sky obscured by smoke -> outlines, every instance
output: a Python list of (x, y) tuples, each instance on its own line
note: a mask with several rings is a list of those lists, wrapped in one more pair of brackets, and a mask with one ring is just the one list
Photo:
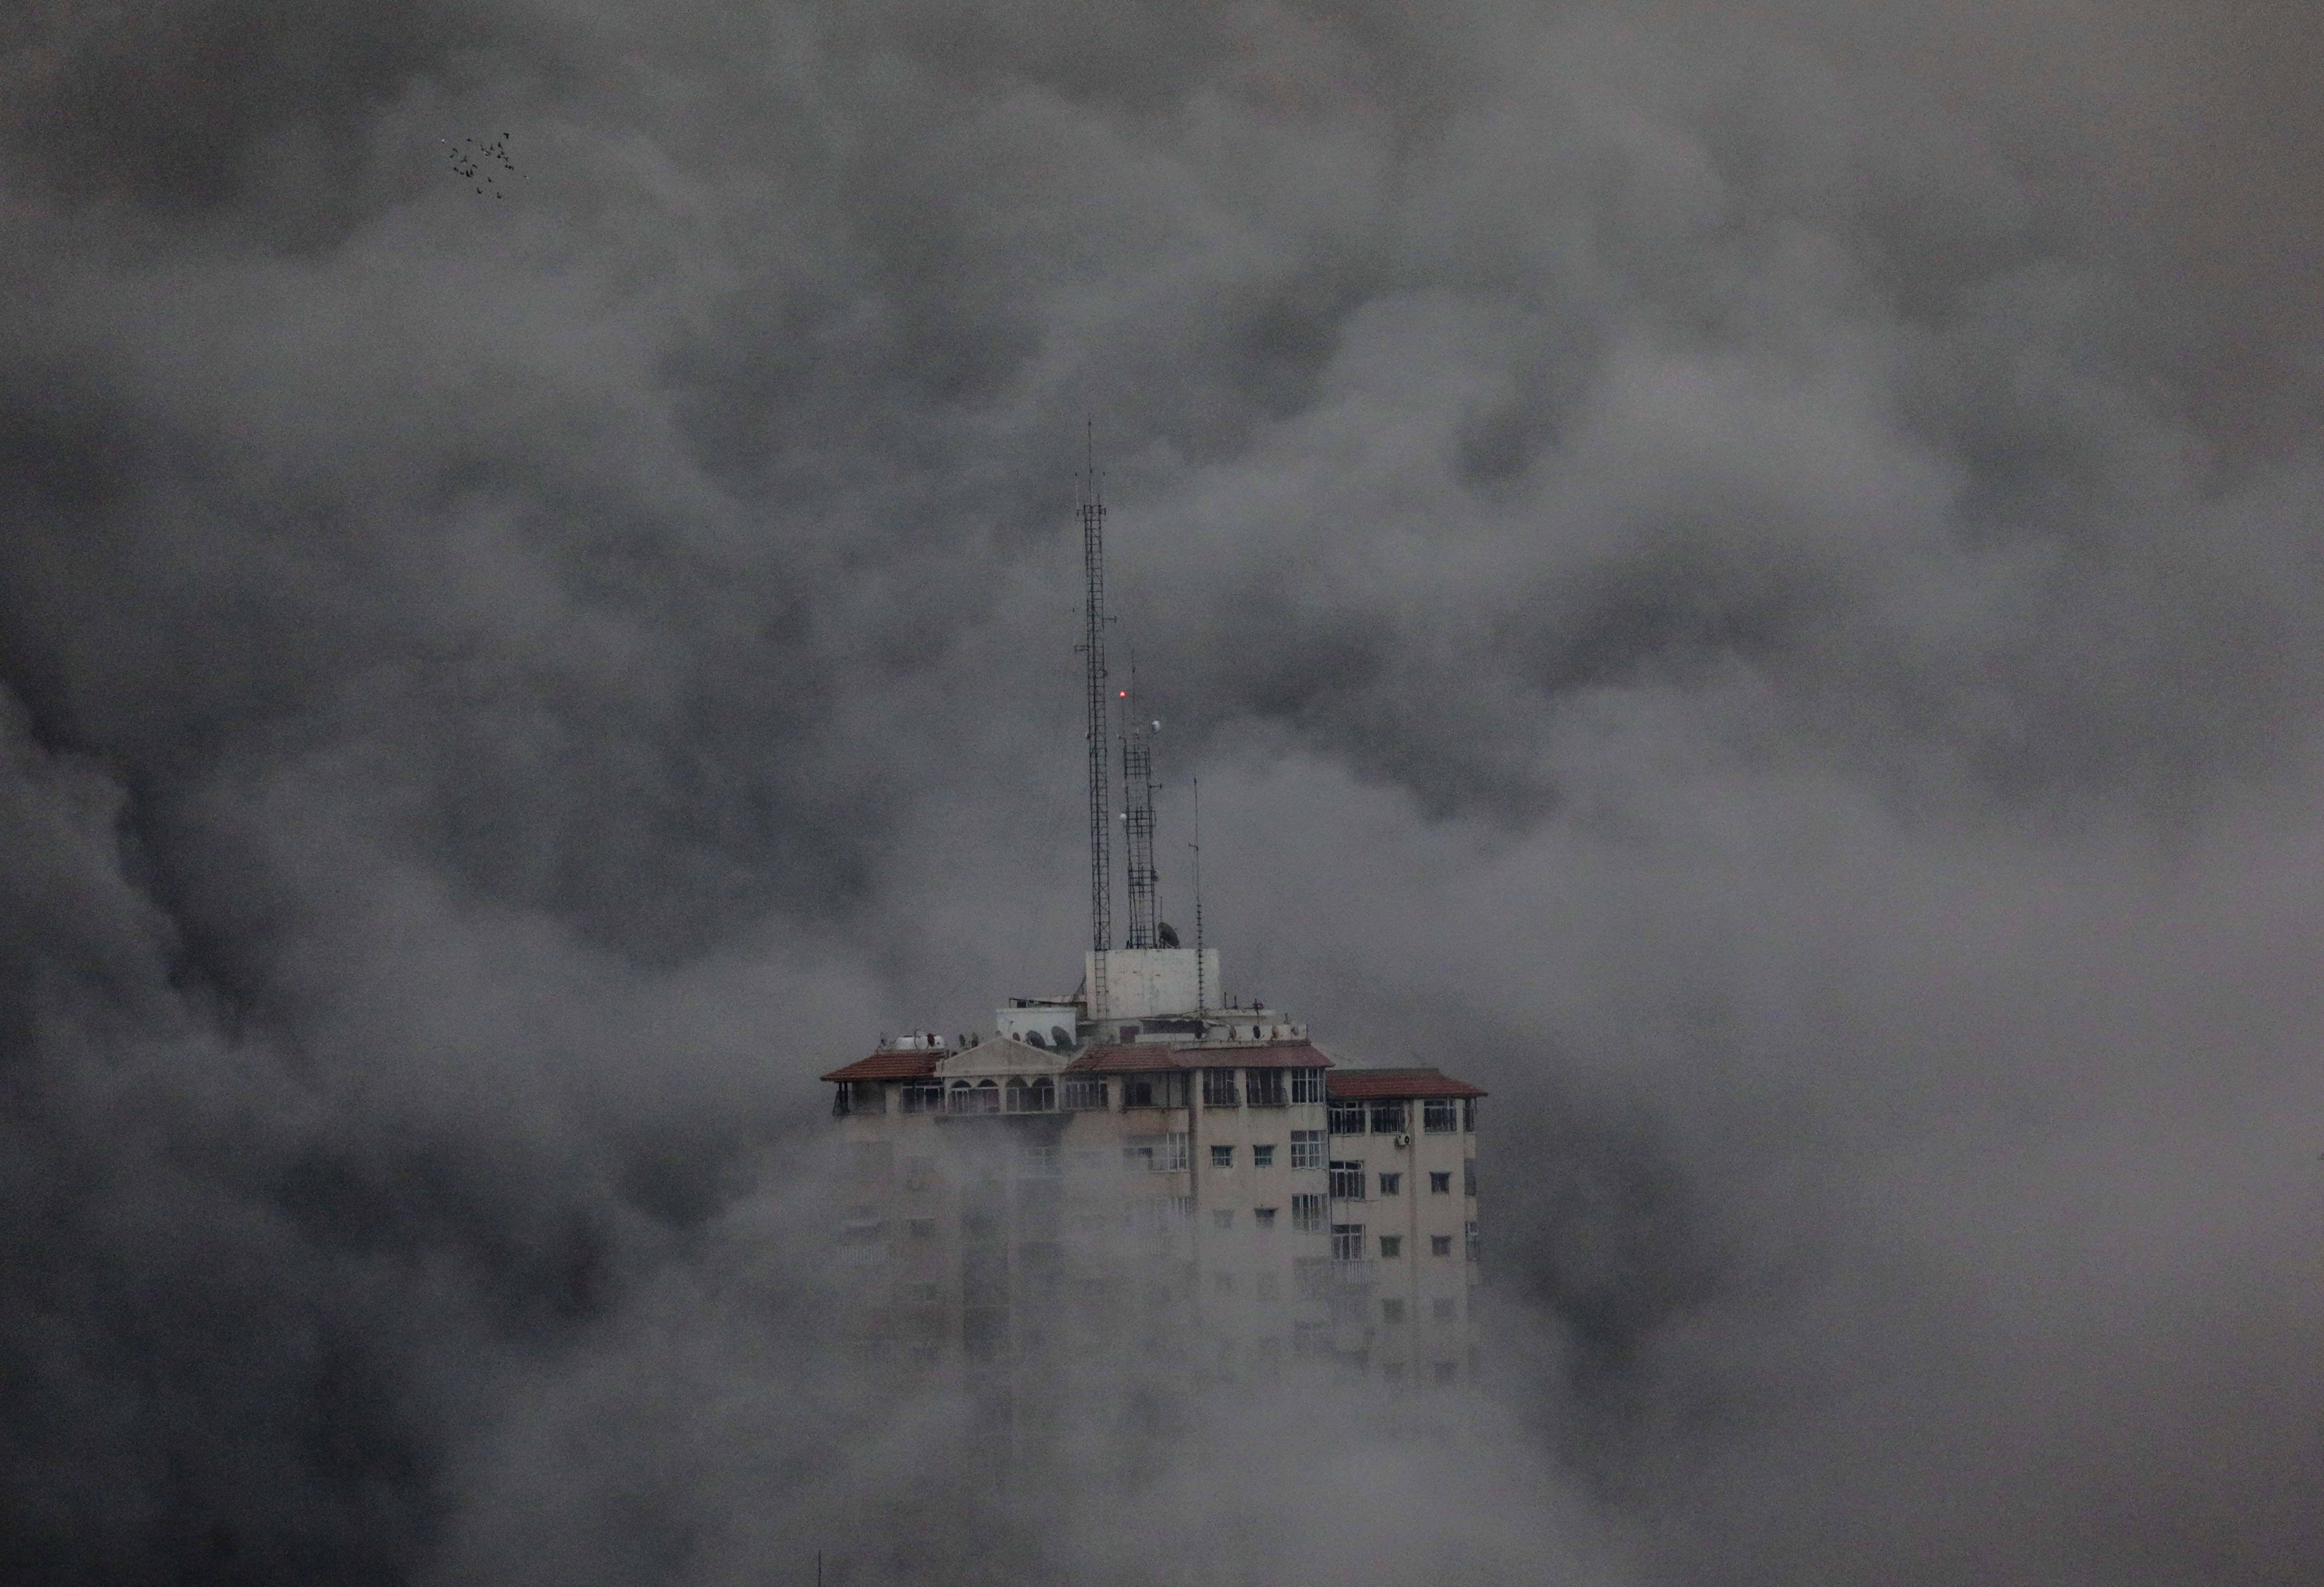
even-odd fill
[[(269, 4), (23, 5), (0, 39), (0, 1564), (25, 1582), (765, 1582), (849, 1542), (867, 1491), (926, 1493), (927, 1581), (2276, 1583), (2324, 1575), (2318, 955), (2324, 945), (2321, 41), (2305, 7), (2271, 5), (941, 5)], [(821, 1355), (811, 1180), (827, 1069), (899, 1028), (973, 1029), (1001, 996), (1069, 989), (1084, 934), (1072, 503), (1086, 417), (1108, 471), (1118, 639), (1163, 730), (1165, 914), (1188, 930), (1189, 785), (1202, 776), (1207, 920), (1234, 992), (1287, 1006), (1345, 1061), (1438, 1061), (1492, 1088), (1485, 1149), (1496, 1389), (1459, 1447), (1197, 1403), (1205, 1427), (1047, 1527), (979, 1511), (916, 1417)], [(456, 177), (441, 142), (503, 137), (517, 169), (502, 199)]]

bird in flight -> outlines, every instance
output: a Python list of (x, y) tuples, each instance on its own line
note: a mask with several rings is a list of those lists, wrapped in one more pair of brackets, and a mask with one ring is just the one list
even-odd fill
[(488, 167), (497, 162), (502, 175), (512, 178), (517, 171), (508, 152), (509, 132), (503, 131), (498, 139), (481, 143), (474, 137), (465, 137), (456, 143), (448, 139), (438, 138), (454, 174), (469, 182), (479, 196), (490, 190), (496, 198), (505, 198), (505, 190)]

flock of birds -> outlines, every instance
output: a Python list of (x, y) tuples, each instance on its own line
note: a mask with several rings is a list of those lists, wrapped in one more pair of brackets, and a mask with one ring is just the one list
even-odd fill
[(490, 189), (497, 199), (506, 196), (485, 168), (496, 160), (505, 173), (513, 176), (515, 168), (507, 152), (508, 133), (504, 131), (496, 141), (480, 143), (473, 138), (464, 138), (456, 145), (447, 139), (438, 140), (446, 147), (448, 160), (455, 173), (473, 185), (479, 195)]

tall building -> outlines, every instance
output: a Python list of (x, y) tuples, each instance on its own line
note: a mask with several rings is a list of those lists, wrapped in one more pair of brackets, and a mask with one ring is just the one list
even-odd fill
[(1107, 1003), (1091, 1007), (1102, 955), (1086, 955), (1084, 986), (1072, 999), (1018, 1000), (995, 1012), (996, 1033), (982, 1039), (908, 1034), (828, 1075), (846, 1166), (841, 1259), (862, 1352), (964, 1386), (997, 1418), (1036, 1422), (1083, 1368), (1101, 1370), (1093, 1345), (1120, 1342), (1143, 1360), (1264, 1381), (1291, 1360), (1327, 1362), (1395, 1382), (1447, 1384), (1472, 1370), (1471, 1306), (1479, 1272), (1476, 1155), (1478, 1088), (1433, 1069), (1353, 1069), (1335, 1065), (1301, 1024), (1271, 1009), (1204, 1005), (1202, 990), (1220, 985), (1216, 949), (1117, 949), (1103, 955)]
[[(1071, 997), (1011, 1001), (987, 1039), (908, 1034), (828, 1075), (845, 1162), (839, 1272), (861, 1351), (958, 1384), (990, 1426), (1033, 1428), (1073, 1402), (1080, 1381), (1100, 1372), (1117, 1387), (1191, 1366), (1239, 1379), (1272, 1378), (1289, 1361), (1332, 1363), (1389, 1381), (1444, 1384), (1472, 1371), (1471, 1316), (1479, 1256), (1475, 1165), (1478, 1088), (1432, 1069), (1363, 1070), (1339, 1066), (1286, 1014), (1223, 1000), (1218, 953), (1203, 946), (1197, 877), (1195, 947), (1184, 947), (1158, 913), (1151, 722), (1106, 673), (1102, 503), (1093, 466), (1081, 506), (1092, 933), (1081, 985)], [(1114, 944), (1111, 853), (1117, 826), (1123, 839), (1128, 931)]]

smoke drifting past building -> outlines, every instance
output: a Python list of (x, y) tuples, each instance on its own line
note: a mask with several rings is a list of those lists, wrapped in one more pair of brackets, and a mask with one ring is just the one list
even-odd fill
[[(828, 1075), (846, 1163), (839, 1276), (859, 1353), (964, 1394), (990, 1435), (1038, 1432), (1077, 1403), (1076, 1377), (1102, 1373), (1113, 1393), (1148, 1375), (1278, 1382), (1287, 1362), (1329, 1365), (1397, 1385), (1450, 1386), (1475, 1370), (1471, 1301), (1478, 1280), (1477, 1088), (1432, 1069), (1346, 1070), (1282, 1011), (1222, 1000), (1219, 954), (1203, 946), (1197, 875), (1195, 946), (1187, 948), (1158, 917), (1150, 724), (1106, 675), (1102, 505), (1093, 467), (1082, 505), (1092, 933), (1081, 984), (1070, 997), (1011, 1000), (988, 1039), (909, 1034)], [(1127, 931), (1113, 946), (1111, 853), (1116, 825), (1124, 837)], [(1119, 749), (1120, 802), (1110, 774)]]
[(985, 1039), (908, 1035), (830, 1074), (848, 1184), (839, 1241), (854, 1346), (866, 1357), (966, 1393), (988, 1426), (1036, 1426), (1068, 1407), (1076, 1363), (1108, 1362), (1117, 1344), (1144, 1362), (1233, 1381), (1274, 1382), (1295, 1360), (1415, 1386), (1451, 1385), (1473, 1370), (1472, 1299), (1479, 1275), (1476, 1161), (1479, 1088), (1433, 1070), (1339, 1067), (1297, 1023), (1274, 1009), (1201, 1006), (1196, 987), (1218, 985), (1217, 950), (1163, 948), (1109, 952), (1105, 1003), (1090, 998), (1101, 955), (1088, 954), (1084, 983), (1072, 998), (1012, 1001)]

